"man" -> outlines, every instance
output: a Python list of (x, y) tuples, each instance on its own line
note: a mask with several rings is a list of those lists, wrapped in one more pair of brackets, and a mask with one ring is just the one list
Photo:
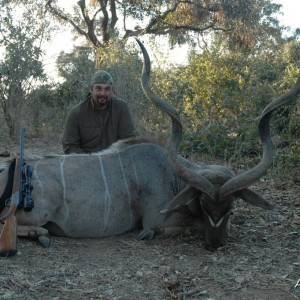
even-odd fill
[(63, 149), (66, 154), (73, 153), (90, 153), (100, 151), (108, 147), (117, 140), (134, 136), (134, 127), (131, 115), (128, 106), (124, 101), (113, 96), (113, 80), (111, 75), (107, 71), (100, 70), (95, 73), (91, 80), (90, 93), (86, 100), (78, 104), (72, 108), (67, 117), (63, 134)]

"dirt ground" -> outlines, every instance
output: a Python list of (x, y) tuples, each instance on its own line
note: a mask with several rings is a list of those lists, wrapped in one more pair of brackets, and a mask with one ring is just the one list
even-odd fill
[[(43, 249), (37, 242), (18, 238), (18, 255), (8, 258), (0, 258), (0, 299), (145, 299), (198, 299), (209, 300), (226, 299), (235, 300), (272, 299), (277, 300), (300, 299), (300, 283), (296, 288), (300, 275), (300, 179), (299, 169), (285, 170), (288, 175), (290, 171), (294, 180), (273, 177), (271, 173), (252, 188), (278, 208), (274, 214), (249, 205), (237, 200), (233, 211), (232, 230), (228, 245), (213, 252), (205, 250), (202, 236), (182, 236), (165, 239), (155, 239), (151, 241), (137, 241), (137, 231), (118, 236), (98, 239), (74, 239), (53, 237), (51, 248)], [(59, 146), (53, 149), (47, 144), (42, 145), (30, 144), (31, 153), (42, 154), (41, 148), (60, 154)]]

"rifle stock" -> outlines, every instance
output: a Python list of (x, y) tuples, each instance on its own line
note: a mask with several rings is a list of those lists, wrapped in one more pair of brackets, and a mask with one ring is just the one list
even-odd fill
[(19, 203), (19, 196), (21, 192), (20, 189), (20, 178), (19, 180), (20, 165), (21, 161), (19, 157), (16, 160), (13, 185), (11, 200), (11, 205), (7, 215), (5, 217), (5, 223), (2, 230), (0, 237), (0, 256), (14, 256), (17, 252), (17, 220), (15, 214), (17, 207)]

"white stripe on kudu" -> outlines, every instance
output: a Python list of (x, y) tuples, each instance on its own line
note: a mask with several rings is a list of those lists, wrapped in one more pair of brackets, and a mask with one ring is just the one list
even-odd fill
[(139, 185), (139, 181), (138, 179), (137, 172), (134, 159), (132, 152), (132, 151), (133, 150), (129, 149), (131, 161), (131, 164), (133, 167), (135, 177), (135, 181), (137, 185)]
[(126, 176), (125, 171), (122, 164), (122, 158), (119, 152), (118, 153), (118, 157), (121, 169), (122, 174), (122, 178), (123, 178), (127, 193), (128, 197), (128, 215), (130, 216), (130, 220), (131, 220), (129, 225), (130, 229), (135, 221), (132, 215), (131, 207), (132, 203), (132, 199), (128, 184), (127, 179), (127, 174)]
[(129, 203), (131, 203), (131, 197), (128, 185), (126, 178), (126, 173), (125, 175), (124, 169), (122, 163), (122, 157), (121, 159), (120, 153), (118, 153), (118, 157), (119, 161), (122, 174), (122, 175), (126, 189), (128, 195)]
[(64, 168), (65, 156), (61, 156), (63, 157), (60, 157), (59, 162), (60, 173), (62, 182), (63, 192), (63, 200), (65, 204), (66, 202), (66, 186), (65, 181)]
[(99, 160), (100, 164), (100, 167), (102, 175), (105, 188), (104, 205), (104, 225), (105, 231), (108, 227), (109, 214), (111, 202), (111, 194), (110, 196), (108, 185), (106, 176), (104, 168), (102, 161), (101, 155), (98, 155)]
[(65, 215), (64, 222), (68, 222), (67, 221), (69, 217), (69, 209), (67, 203), (67, 192), (66, 187), (64, 169), (65, 160), (66, 156), (61, 156), (59, 160), (59, 165), (61, 178), (63, 191), (63, 202), (65, 209), (66, 213)]
[(33, 169), (33, 175), (36, 179), (41, 189), (41, 198), (44, 198), (44, 186), (42, 182), (39, 177), (37, 170), (38, 170), (38, 163), (41, 161), (39, 160), (38, 160), (34, 162)]

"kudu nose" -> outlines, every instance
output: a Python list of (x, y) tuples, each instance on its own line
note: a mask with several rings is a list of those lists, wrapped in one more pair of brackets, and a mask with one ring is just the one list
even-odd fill
[(216, 251), (217, 249), (222, 247), (226, 245), (226, 240), (220, 239), (217, 239), (213, 240), (206, 240), (206, 249), (210, 251)]

